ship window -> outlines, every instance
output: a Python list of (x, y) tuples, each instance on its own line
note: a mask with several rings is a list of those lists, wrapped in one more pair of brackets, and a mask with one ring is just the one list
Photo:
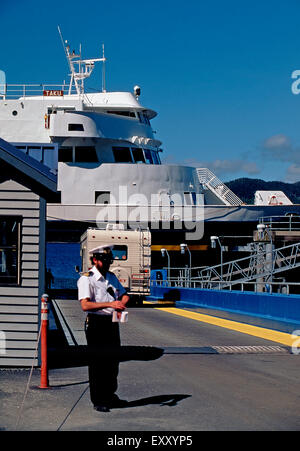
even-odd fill
[(158, 153), (155, 151), (153, 151), (152, 154), (154, 164), (158, 164), (156, 165), (160, 164), (160, 159), (159, 161)]
[(43, 162), (46, 166), (51, 167), (53, 167), (53, 165), (55, 162), (55, 148), (51, 147), (43, 147)]
[(77, 146), (79, 147), (75, 147), (75, 162), (98, 162), (97, 154), (96, 149), (94, 146)]
[(106, 112), (109, 114), (112, 114), (135, 118), (136, 116), (134, 112), (128, 111), (117, 111), (111, 110)]
[(194, 192), (184, 192), (184, 201), (185, 205), (195, 205), (196, 203), (196, 193)]
[(153, 164), (153, 160), (151, 151), (149, 149), (145, 149), (144, 151), (146, 160), (147, 163), (152, 164)]
[(147, 124), (145, 125), (150, 125), (150, 123), (149, 119), (146, 114), (138, 112), (137, 114), (138, 114), (139, 121), (142, 123)]
[(19, 150), (20, 150), (24, 153), (26, 153), (27, 149), (26, 151), (26, 146), (14, 146)]
[(112, 248), (113, 259), (116, 260), (127, 260), (127, 246), (125, 245), (114, 245), (113, 250)]
[(110, 192), (108, 191), (96, 191), (95, 194), (95, 203), (98, 204), (109, 204), (110, 202)]
[(84, 131), (84, 127), (83, 124), (68, 124), (68, 131)]
[(133, 158), (136, 164), (137, 163), (141, 163), (139, 162), (145, 163), (145, 160), (143, 152), (144, 151), (140, 148), (132, 148), (132, 152)]
[(72, 162), (73, 160), (73, 151), (72, 147), (62, 147), (59, 149), (58, 156), (58, 161), (61, 162)]
[(27, 153), (30, 156), (40, 162), (42, 162), (42, 148), (37, 146), (28, 146)]
[(8, 217), (0, 216), (0, 285), (15, 285), (19, 284), (20, 263), (19, 258), (20, 228), (21, 228), (21, 218), (15, 217)]
[(128, 147), (113, 147), (112, 149), (113, 151), (115, 162), (120, 163), (128, 163), (128, 162), (132, 163), (132, 158), (130, 150)]

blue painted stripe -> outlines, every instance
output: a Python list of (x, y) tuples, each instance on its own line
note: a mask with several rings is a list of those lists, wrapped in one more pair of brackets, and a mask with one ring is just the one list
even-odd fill
[(225, 291), (188, 288), (151, 287), (151, 297), (155, 299), (176, 299), (176, 306), (190, 306), (207, 308), (256, 317), (296, 324), (300, 324), (300, 296), (279, 294), (245, 292), (237, 291)]

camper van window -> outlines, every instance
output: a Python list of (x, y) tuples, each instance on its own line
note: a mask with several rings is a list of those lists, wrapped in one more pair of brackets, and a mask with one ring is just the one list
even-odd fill
[(19, 282), (18, 278), (19, 274), (19, 247), (20, 231), (21, 219), (17, 217), (10, 217), (0, 216), (0, 285), (17, 285)]
[(112, 249), (113, 257), (114, 260), (127, 260), (127, 246), (123, 245), (114, 245), (114, 248)]

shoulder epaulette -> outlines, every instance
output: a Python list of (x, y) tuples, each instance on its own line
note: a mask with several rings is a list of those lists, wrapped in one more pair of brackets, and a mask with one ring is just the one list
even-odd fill
[(93, 272), (92, 271), (88, 271), (88, 272), (81, 273), (81, 276), (85, 276), (88, 277), (93, 275)]

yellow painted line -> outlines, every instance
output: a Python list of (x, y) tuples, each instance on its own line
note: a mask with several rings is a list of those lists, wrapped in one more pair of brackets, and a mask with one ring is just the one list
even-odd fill
[(286, 333), (274, 330), (259, 327), (247, 324), (216, 317), (211, 316), (189, 311), (184, 310), (176, 308), (157, 308), (157, 310), (166, 312), (191, 319), (217, 326), (232, 330), (264, 339), (283, 344), (289, 346), (300, 347), (299, 337)]

